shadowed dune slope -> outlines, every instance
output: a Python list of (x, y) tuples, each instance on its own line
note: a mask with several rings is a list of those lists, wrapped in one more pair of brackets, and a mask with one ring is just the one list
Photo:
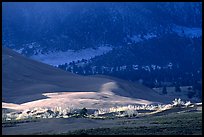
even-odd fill
[[(65, 92), (71, 91), (69, 92), (96, 92), (113, 93), (117, 95), (133, 98), (148, 100), (154, 102), (158, 102), (165, 103), (170, 101), (171, 99), (164, 96), (159, 95), (152, 90), (142, 85), (114, 78), (109, 77), (97, 76), (82, 76), (67, 72), (49, 65), (29, 59), (10, 49), (6, 48), (2, 48), (2, 78), (3, 102), (12, 103), (23, 103), (44, 98), (47, 98), (41, 94), (44, 93), (49, 93), (62, 91)], [(28, 97), (32, 94), (32, 98)]]

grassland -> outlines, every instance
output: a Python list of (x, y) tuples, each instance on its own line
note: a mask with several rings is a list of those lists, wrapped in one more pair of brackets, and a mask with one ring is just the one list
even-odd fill
[(141, 118), (139, 119), (125, 120), (119, 123), (117, 123), (121, 125), (120, 127), (104, 128), (97, 128), (82, 130), (78, 130), (66, 133), (63, 134), (66, 135), (115, 135), (202, 135), (202, 113), (200, 112), (189, 112), (187, 113), (174, 113), (166, 115), (160, 116), (154, 116)]
[[(32, 117), (24, 119), (10, 120), (2, 122), (2, 134), (5, 135), (56, 135), (119, 135), (202, 135), (202, 104), (198, 103), (193, 105), (188, 103), (188, 102), (184, 105), (178, 100), (171, 105), (166, 105), (158, 109), (158, 108), (152, 112), (140, 111), (134, 115), (130, 115), (135, 111), (126, 110), (128, 115), (121, 116), (113, 115), (111, 114), (119, 114), (111, 111), (116, 110), (114, 109), (110, 111), (104, 112), (106, 113), (94, 116), (91, 114), (85, 116), (75, 117), (75, 116), (65, 118), (61, 117), (40, 118)], [(130, 107), (122, 107), (118, 108), (121, 114), (122, 108), (137, 109)], [(151, 108), (156, 108), (152, 106)], [(101, 113), (103, 112), (101, 109)], [(143, 107), (139, 108), (142, 109)]]

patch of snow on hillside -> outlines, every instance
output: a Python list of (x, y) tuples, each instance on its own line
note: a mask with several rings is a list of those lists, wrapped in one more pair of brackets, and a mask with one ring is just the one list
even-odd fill
[(157, 35), (152, 33), (147, 33), (149, 34), (144, 35), (144, 37), (146, 40), (151, 39), (157, 37)]
[(143, 41), (143, 39), (141, 39), (141, 35), (134, 35), (131, 37), (129, 37), (133, 43), (137, 43)]
[(172, 30), (178, 34), (179, 36), (183, 36), (191, 38), (195, 38), (196, 37), (197, 38), (202, 36), (202, 28), (191, 28), (183, 26), (180, 26), (174, 25), (172, 29)]
[(157, 37), (157, 35), (152, 33), (148, 33), (142, 36), (141, 34), (137, 35), (133, 35), (132, 37), (128, 35), (127, 34), (127, 38), (128, 38), (132, 41), (130, 42), (136, 43), (143, 42), (141, 41), (152, 39)]
[(61, 51), (45, 54), (40, 54), (31, 56), (32, 59), (48, 64), (55, 66), (66, 63), (70, 63), (70, 62), (79, 60), (84, 59), (88, 59), (86, 60), (93, 58), (93, 57), (101, 55), (106, 53), (112, 50), (113, 49), (109, 46), (101, 46), (96, 49), (90, 48), (89, 48), (78, 51), (69, 50), (65, 52)]
[(22, 51), (25, 49), (23, 48), (19, 49), (18, 50), (16, 49), (13, 50), (19, 53), (22, 54)]

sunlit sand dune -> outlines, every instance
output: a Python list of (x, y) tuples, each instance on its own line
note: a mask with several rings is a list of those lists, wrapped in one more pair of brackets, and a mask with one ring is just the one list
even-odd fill
[(70, 73), (48, 65), (29, 59), (7, 48), (3, 48), (2, 60), (3, 68), (3, 75), (2, 79), (3, 87), (3, 108), (22, 109), (33, 107), (42, 107), (65, 106), (84, 107), (91, 108), (106, 107), (118, 105), (129, 104), (142, 104), (165, 103), (170, 102), (173, 98), (162, 96), (158, 94), (152, 90), (140, 84), (105, 76), (82, 76)]

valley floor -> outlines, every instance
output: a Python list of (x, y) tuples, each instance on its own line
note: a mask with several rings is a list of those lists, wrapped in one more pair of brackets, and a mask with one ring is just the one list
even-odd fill
[(3, 123), (2, 126), (3, 135), (14, 134), (20, 134), (18, 135), (27, 134), (49, 134), (54, 135), (52, 134), (75, 135), (81, 135), (85, 134), (92, 135), (126, 135), (130, 134), (139, 135), (155, 135), (159, 134), (168, 135), (202, 135), (202, 111), (196, 111), (194, 112), (188, 112), (172, 113), (161, 115), (154, 115), (137, 118), (136, 117), (130, 118), (126, 117), (122, 118), (106, 119), (101, 119), (79, 118), (69, 118), (65, 119), (61, 118), (55, 119), (41, 119), (37, 120), (18, 123)]

